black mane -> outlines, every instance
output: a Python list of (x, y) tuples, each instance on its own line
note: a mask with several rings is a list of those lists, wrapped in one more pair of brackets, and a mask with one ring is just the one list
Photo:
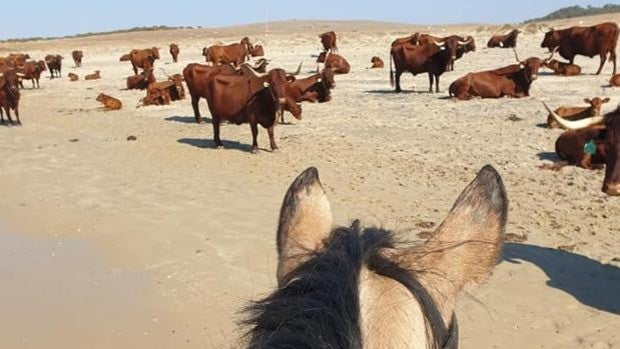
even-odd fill
[[(410, 290), (420, 303), (430, 326), (433, 330), (429, 341), (435, 349), (442, 347), (450, 336), (438, 310), (431, 297), (407, 270), (383, 258), (379, 253), (381, 249), (394, 247), (393, 234), (388, 231), (374, 228), (361, 230), (357, 221), (349, 228), (341, 228), (334, 230), (326, 243), (327, 248), (306, 262), (285, 278), (290, 281), (264, 299), (252, 304), (245, 309), (248, 318), (242, 324), (251, 327), (245, 336), (248, 341), (248, 348), (309, 348), (359, 349), (363, 347), (360, 323), (359, 295), (358, 290), (360, 269), (365, 266), (376, 273), (399, 281)], [(456, 322), (453, 318), (453, 331), (456, 332)]]

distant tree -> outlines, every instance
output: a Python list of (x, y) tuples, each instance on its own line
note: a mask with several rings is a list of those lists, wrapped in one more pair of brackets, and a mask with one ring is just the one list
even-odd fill
[(554, 20), (578, 17), (601, 14), (610, 13), (620, 12), (620, 5), (614, 4), (607, 4), (600, 7), (594, 7), (590, 5), (585, 8), (578, 5), (574, 6), (571, 6), (559, 9), (543, 17), (530, 19), (522, 23), (540, 22), (538, 21)]

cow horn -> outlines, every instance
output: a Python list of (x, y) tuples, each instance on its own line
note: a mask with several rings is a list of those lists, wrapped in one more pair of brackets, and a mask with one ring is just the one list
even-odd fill
[(541, 28), (543, 27), (541, 26), (539, 26), (539, 31), (540, 31), (545, 34), (549, 32), (551, 30), (545, 31)]
[(299, 65), (296, 71), (292, 73), (288, 73), (287, 71), (287, 75), (297, 76), (301, 71), (303, 63), (303, 60)]
[(0, 73), (0, 77), (3, 77), (3, 73)]
[(171, 78), (163, 68), (159, 68), (167, 78)]
[(19, 77), (23, 77), (21, 78), (25, 77), (25, 74), (21, 73), (20, 74), (19, 72), (15, 74)]
[(552, 50), (551, 54), (546, 60), (546, 61), (550, 61), (553, 57), (555, 53), (556, 53), (559, 48), (559, 47), (557, 48), (553, 50)]
[(470, 42), (471, 44), (471, 42), (473, 38), (469, 37), (468, 36), (468, 40), (464, 41), (458, 41), (458, 44), (461, 45), (468, 45)]
[(517, 61), (517, 62), (521, 63), (521, 61), (518, 56), (518, 54), (515, 48), (513, 46), (512, 50), (513, 49), (514, 54)]
[(567, 120), (563, 118), (556, 113), (544, 102), (542, 102), (545, 107), (548, 111), (561, 126), (567, 129), (571, 130), (582, 129), (591, 126), (603, 123), (605, 117), (601, 116), (596, 116), (588, 118), (578, 120), (574, 121)]
[(445, 46), (445, 42), (438, 42), (433, 39), (431, 39), (431, 40), (436, 46), (441, 47)]
[(245, 63), (241, 66), (244, 67), (245, 67), (247, 71), (251, 72), (255, 77), (260, 77), (264, 76), (260, 74), (253, 69), (248, 63)]

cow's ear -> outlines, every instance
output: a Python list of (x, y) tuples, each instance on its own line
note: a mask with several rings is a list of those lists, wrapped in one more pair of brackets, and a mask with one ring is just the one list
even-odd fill
[(606, 103), (610, 102), (610, 98), (606, 98), (602, 100), (602, 103)]
[(587, 104), (591, 104), (591, 100), (588, 98), (584, 98), (584, 102)]
[(288, 83), (293, 83), (295, 80), (296, 82), (296, 80), (295, 76), (289, 75), (288, 76), (287, 74), (286, 79)]
[(324, 240), (331, 231), (333, 219), (330, 204), (319, 179), (318, 170), (312, 166), (300, 174), (290, 186), (285, 196), (281, 209), (277, 234), (278, 261), (277, 276), (279, 285), (286, 284), (287, 276), (315, 253), (322, 249)]

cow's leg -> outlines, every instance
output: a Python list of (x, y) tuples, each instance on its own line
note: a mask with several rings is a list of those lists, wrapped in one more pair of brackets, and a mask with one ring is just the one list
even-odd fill
[(435, 76), (435, 81), (436, 93), (439, 93), (440, 92), (440, 88), (439, 84), (440, 76), (438, 75)]
[(223, 148), (223, 145), (220, 139), (220, 121), (218, 117), (212, 116), (212, 122), (214, 138), (215, 146), (218, 148)]
[(10, 111), (10, 107), (5, 107), (5, 111), (6, 111), (9, 124), (10, 125), (14, 124), (13, 123), (13, 121), (11, 117)]
[(20, 106), (16, 105), (14, 110), (15, 112), (15, 114), (18, 126), (19, 125), (21, 125), (21, 122), (19, 116), (19, 107)]
[(23, 80), (21, 80), (20, 79), (19, 84), (20, 89), (24, 89), (25, 88), (23, 82)]
[(270, 142), (270, 146), (273, 152), (274, 151), (278, 149), (278, 148), (275, 142), (274, 133), (274, 129), (275, 125), (272, 125), (272, 126), (268, 128), (268, 133)]
[(402, 92), (401, 85), (400, 86), (400, 81), (402, 73), (402, 71), (398, 70), (396, 70), (395, 77), (395, 92), (400, 93), (398, 92)]
[(251, 152), (254, 154), (258, 153), (257, 137), (258, 135), (258, 126), (256, 122), (251, 122), (250, 124), (251, 128), (252, 136), (253, 139)]
[(610, 60), (613, 64), (613, 75), (616, 75), (617, 70), (616, 67), (616, 54), (615, 50), (611, 50), (613, 51), (610, 51)]
[(596, 75), (599, 75), (601, 72), (604, 66), (605, 62), (607, 58), (607, 54), (605, 53), (604, 53), (600, 55), (600, 65), (597, 71)]
[(2, 109), (3, 109), (1, 105), (0, 108), (0, 124), (4, 124), (5, 123), (4, 118), (3, 112)]
[(132, 66), (134, 73), (135, 76), (136, 74), (137, 76), (138, 72), (136, 65), (135, 66), (132, 62)]
[(192, 94), (191, 97), (191, 102), (194, 112), (195, 118), (197, 123), (200, 124), (202, 121), (201, 115), (199, 109), (199, 105), (200, 97)]

